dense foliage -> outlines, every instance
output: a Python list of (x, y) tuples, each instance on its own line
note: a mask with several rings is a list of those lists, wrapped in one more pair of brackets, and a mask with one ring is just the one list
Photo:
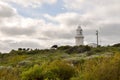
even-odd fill
[(50, 63), (44, 64), (40, 66), (41, 65), (36, 65), (28, 70), (28, 71), (23, 72), (22, 75), (22, 79), (25, 80), (47, 80), (45, 79), (50, 80), (68, 80), (75, 75), (75, 68), (64, 62), (59, 60), (55, 61), (54, 61)]
[(120, 80), (120, 49), (119, 44), (116, 44), (112, 46), (102, 47), (93, 48), (88, 46), (61, 46), (59, 47), (55, 45), (55, 48), (47, 49), (43, 50), (37, 49), (33, 50), (28, 48), (29, 49), (21, 48), (17, 49), (19, 50), (10, 50), (12, 51), (8, 54), (4, 54), (0, 53), (0, 80)]

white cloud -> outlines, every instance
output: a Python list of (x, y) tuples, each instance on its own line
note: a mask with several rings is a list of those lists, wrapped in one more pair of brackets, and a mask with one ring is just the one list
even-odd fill
[(112, 17), (113, 18), (115, 19), (116, 18), (119, 16), (120, 17), (119, 13), (120, 15), (120, 9), (119, 11), (120, 7), (120, 4), (119, 6), (120, 0), (103, 0), (105, 1), (97, 0), (91, 0), (93, 1), (89, 0), (73, 0), (75, 1), (71, 0), (64, 0), (64, 7), (70, 10), (73, 10), (74, 12), (74, 10), (79, 12), (80, 13), (85, 14), (83, 15), (88, 16), (94, 18), (106, 19), (107, 17), (107, 19)]
[(2, 18), (6, 17), (10, 17), (15, 15), (16, 13), (17, 15), (16, 9), (13, 8), (8, 4), (0, 1), (0, 19), (2, 16)]
[(75, 1), (71, 0), (63, 0), (65, 4), (64, 5), (65, 8), (69, 9), (78, 10), (85, 9), (85, 11), (89, 9), (90, 10), (92, 11), (97, 8), (100, 7), (102, 8), (111, 7), (119, 6), (120, 1), (118, 0), (106, 0), (102, 1), (98, 0), (91, 0), (93, 1), (87, 0), (73, 0)]
[(53, 4), (57, 2), (57, 0), (2, 0), (8, 2), (12, 2), (20, 5), (26, 7), (33, 7), (34, 8), (42, 6), (44, 4)]
[(88, 17), (84, 15), (74, 12), (65, 12), (67, 13), (62, 13), (55, 16), (50, 16), (49, 14), (45, 14), (44, 17), (47, 18), (47, 19), (57, 23), (66, 30), (70, 30), (70, 31), (75, 29), (75, 27), (76, 29), (78, 25), (80, 25), (85, 26), (82, 28), (87, 29), (96, 29), (99, 27), (96, 28), (97, 21), (93, 19), (89, 18), (89, 15)]
[[(100, 42), (102, 41), (101, 45), (106, 45), (115, 43), (119, 42), (120, 38), (118, 37), (120, 33), (119, 31), (120, 21), (120, 16), (119, 12), (120, 13), (119, 9), (120, 7), (119, 5), (113, 6), (115, 4), (119, 4), (113, 1), (113, 5), (108, 3), (105, 8), (105, 4), (104, 3), (104, 7), (95, 7), (95, 9), (90, 12), (89, 10), (87, 11), (85, 11), (87, 12), (83, 14), (76, 12), (70, 12), (59, 14), (55, 16), (51, 16), (47, 14), (43, 16), (45, 16), (48, 19), (53, 21), (56, 22), (61, 25), (61, 28), (62, 26), (64, 30), (68, 32), (68, 34), (62, 34), (63, 33), (65, 32), (63, 30), (61, 34), (68, 38), (65, 36), (69, 36), (70, 34), (71, 40), (74, 39), (75, 34), (75, 30), (78, 24), (81, 24), (84, 30), (85, 40), (87, 43), (96, 42), (96, 36), (95, 34), (97, 29), (99, 29), (100, 35)], [(70, 2), (68, 3), (72, 4), (72, 2)], [(78, 5), (76, 4), (76, 6), (80, 6)], [(94, 5), (94, 6), (98, 6), (96, 5), (98, 4)], [(99, 4), (102, 5), (102, 4), (103, 3)]]
[[(62, 45), (63, 44), (73, 44), (73, 42), (71, 42), (73, 36), (74, 36), (73, 34), (69, 34), (71, 29), (69, 30), (66, 29), (68, 28), (67, 26), (68, 22), (67, 24), (63, 23), (62, 24), (62, 20), (66, 21), (67, 22), (69, 14), (63, 14), (56, 16), (59, 17), (54, 20), (61, 22), (59, 23), (61, 24), (55, 24), (51, 22), (46, 22), (45, 20), (41, 19), (39, 19), (25, 18), (18, 14), (16, 9), (7, 4), (7, 6), (4, 2), (3, 6), (7, 7), (10, 10), (7, 10), (7, 13), (14, 13), (14, 11), (16, 11), (15, 14), (9, 16), (9, 18), (6, 14), (4, 17), (0, 17), (0, 22), (1, 20), (0, 27), (0, 31), (1, 43), (0, 43), (3, 47), (2, 49), (0, 46), (0, 50), (3, 51), (9, 51), (11, 49), (16, 49), (20, 47), (39, 48), (48, 48), (54, 44)], [(67, 19), (65, 20), (61, 18), (60, 17), (64, 16), (68, 16), (64, 19)], [(71, 14), (72, 18), (71, 16), (71, 20), (76, 14)], [(6, 13), (6, 8), (5, 10), (1, 11)], [(0, 15), (2, 16), (1, 13)], [(11, 10), (12, 8), (12, 12)], [(2, 8), (3, 10), (3, 7)]]
[[(47, 48), (54, 44), (63, 45), (74, 45), (74, 43), (75, 31), (79, 23), (80, 25), (81, 23), (83, 30), (84, 28), (85, 41), (86, 43), (95, 42), (96, 40), (95, 30), (98, 29), (99, 25), (101, 27), (100, 32), (100, 37), (102, 37), (103, 44), (109, 44), (117, 42), (120, 40), (120, 38), (116, 38), (119, 36), (120, 32), (119, 33), (120, 19), (119, 9), (120, 7), (117, 2), (119, 0), (109, 0), (112, 1), (113, 5), (112, 6), (111, 2), (107, 4), (107, 0), (100, 2), (102, 1), (95, 0), (91, 1), (87, 0), (64, 0), (65, 2), (65, 6), (68, 10), (69, 8), (68, 12), (60, 13), (56, 15), (52, 16), (48, 13), (49, 14), (42, 14), (44, 15), (44, 19), (26, 18), (18, 14), (17, 9), (12, 7), (9, 3), (3, 2), (0, 1), (0, 38), (1, 36), (0, 42), (1, 40), (0, 45), (4, 46), (0, 48), (1, 51), (9, 50), (13, 48), (16, 49), (19, 47), (41, 48)], [(9, 2), (14, 2), (21, 5), (32, 6), (38, 6), (45, 3), (50, 4), (54, 3), (56, 0), (51, 1), (51, 2), (47, 0), (13, 0), (9, 1), (7, 0), (3, 0)], [(73, 10), (77, 10), (75, 11), (69, 11), (70, 9)], [(115, 38), (115, 40), (110, 39), (112, 38)]]

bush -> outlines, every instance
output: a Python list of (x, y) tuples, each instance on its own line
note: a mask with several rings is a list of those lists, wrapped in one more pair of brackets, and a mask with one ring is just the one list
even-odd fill
[(71, 46), (61, 46), (57, 48), (59, 49), (57, 50), (59, 50), (65, 51), (71, 48)]
[(41, 68), (37, 65), (35, 65), (35, 66), (29, 69), (29, 70), (22, 73), (22, 80), (43, 80), (42, 68)]
[[(45, 73), (49, 76), (45, 76), (50, 80), (54, 80), (56, 78), (62, 80), (68, 80), (75, 75), (75, 71), (74, 67), (73, 67), (69, 64), (62, 61), (58, 61), (60, 60), (56, 61), (55, 61), (50, 64), (48, 70), (47, 68), (47, 73)], [(53, 78), (51, 78), (51, 75), (55, 77)]]
[(0, 68), (0, 80), (19, 80), (19, 75), (18, 77), (19, 74), (17, 70), (12, 68), (13, 67), (4, 67)]
[(112, 45), (114, 47), (120, 47), (120, 43)]
[(68, 80), (75, 75), (75, 69), (73, 67), (66, 63), (62, 61), (56, 60), (58, 61), (54, 61), (50, 63), (42, 65), (43, 66), (37, 66), (39, 65), (32, 67), (34, 68), (30, 68), (29, 70), (22, 73), (22, 80)]
[(110, 58), (104, 58), (100, 57), (102, 58), (88, 60), (85, 62), (81, 71), (82, 71), (79, 75), (79, 80), (120, 80), (120, 54), (116, 54), (114, 57)]
[(95, 52), (91, 50), (92, 51), (89, 51), (85, 54), (88, 56), (92, 56), (90, 55), (97, 54)]
[(66, 53), (70, 54), (75, 53), (83, 53), (91, 50), (91, 47), (87, 46), (76, 46), (72, 47), (66, 50)]

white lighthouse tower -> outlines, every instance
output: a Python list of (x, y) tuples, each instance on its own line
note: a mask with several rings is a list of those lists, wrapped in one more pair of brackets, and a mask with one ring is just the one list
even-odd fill
[(76, 29), (76, 34), (75, 38), (76, 42), (76, 46), (84, 45), (84, 40), (83, 31), (81, 27), (82, 26), (78, 26), (77, 31)]

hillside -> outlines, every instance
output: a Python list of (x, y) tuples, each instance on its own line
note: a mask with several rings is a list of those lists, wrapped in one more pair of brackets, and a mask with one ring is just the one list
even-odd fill
[(94, 48), (87, 46), (62, 46), (55, 49), (47, 49), (41, 50), (37, 49), (33, 50), (28, 48), (28, 49), (23, 48), (25, 49), (20, 48), (17, 50), (10, 50), (12, 51), (8, 53), (10, 54), (0, 54), (0, 80), (120, 80), (120, 46), (118, 44), (111, 46)]

